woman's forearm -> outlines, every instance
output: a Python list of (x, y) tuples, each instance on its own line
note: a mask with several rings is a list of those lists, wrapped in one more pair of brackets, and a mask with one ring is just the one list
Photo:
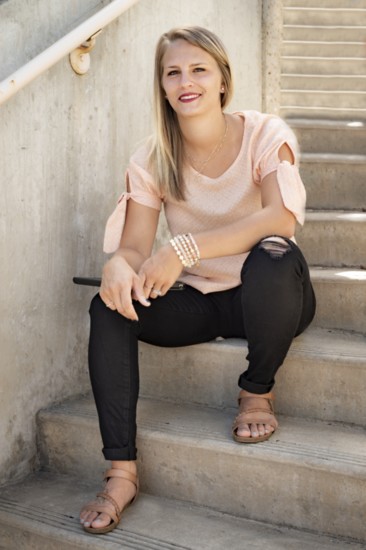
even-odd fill
[(121, 247), (114, 253), (113, 257), (124, 259), (131, 268), (137, 273), (144, 262), (147, 258), (137, 250), (125, 247)]
[(261, 210), (248, 216), (243, 219), (223, 227), (209, 231), (200, 233), (195, 233), (194, 236), (200, 251), (201, 258), (206, 259), (238, 254), (250, 251), (257, 242), (266, 237), (272, 235), (277, 235), (290, 238), (294, 235), (295, 227), (295, 219), (292, 213), (284, 208), (280, 209), (271, 206), (267, 206)]

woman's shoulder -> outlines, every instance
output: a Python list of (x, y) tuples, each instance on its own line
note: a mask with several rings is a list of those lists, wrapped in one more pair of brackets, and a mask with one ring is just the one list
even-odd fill
[(244, 139), (254, 151), (260, 150), (262, 148), (277, 142), (288, 142), (292, 148), (297, 150), (298, 146), (296, 136), (285, 120), (278, 116), (273, 114), (264, 113), (253, 110), (235, 112), (233, 113), (243, 117), (245, 122)]
[(240, 116), (244, 119), (245, 123), (246, 130), (257, 131), (266, 130), (270, 130), (276, 128), (290, 129), (287, 124), (282, 118), (277, 115), (268, 113), (264, 113), (256, 110), (243, 110), (241, 111), (236, 111), (231, 114), (235, 115)]

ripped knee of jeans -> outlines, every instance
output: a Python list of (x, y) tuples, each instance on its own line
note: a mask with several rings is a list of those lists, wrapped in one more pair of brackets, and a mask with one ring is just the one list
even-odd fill
[(291, 251), (291, 246), (289, 242), (285, 239), (281, 237), (276, 236), (272, 236), (264, 239), (259, 243), (258, 248), (268, 253), (272, 259), (280, 259), (289, 252)]

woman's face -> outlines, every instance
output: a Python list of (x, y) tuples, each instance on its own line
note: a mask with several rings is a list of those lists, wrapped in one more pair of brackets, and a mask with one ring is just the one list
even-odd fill
[(221, 99), (220, 94), (223, 89), (222, 76), (218, 64), (211, 55), (202, 49), (189, 43), (181, 38), (169, 44), (162, 61), (163, 67), (162, 85), (167, 99), (179, 118), (196, 116), (208, 112), (212, 109), (221, 109)]

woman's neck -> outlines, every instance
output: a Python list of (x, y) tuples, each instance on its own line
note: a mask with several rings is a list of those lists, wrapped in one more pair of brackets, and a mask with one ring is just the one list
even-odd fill
[(185, 147), (188, 153), (197, 156), (209, 154), (225, 133), (227, 122), (224, 115), (220, 110), (217, 114), (204, 117), (198, 117), (186, 118), (179, 121)]

